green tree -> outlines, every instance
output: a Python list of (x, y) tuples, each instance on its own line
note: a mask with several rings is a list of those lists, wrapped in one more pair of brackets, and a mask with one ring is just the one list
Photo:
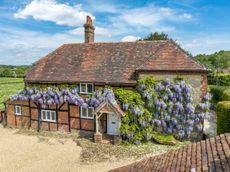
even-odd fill
[(163, 40), (167, 40), (173, 43), (185, 52), (187, 55), (192, 56), (191, 53), (190, 53), (182, 48), (176, 41), (168, 36), (168, 34), (161, 32), (162, 33), (155, 32), (153, 33), (151, 33), (147, 36), (141, 39), (138, 40), (141, 41), (148, 41)]
[(156, 33), (150, 33), (146, 38), (145, 36), (142, 40), (141, 38), (140, 41), (146, 41), (161, 40), (172, 40), (172, 39), (168, 37), (168, 35), (162, 32), (163, 33), (154, 32)]

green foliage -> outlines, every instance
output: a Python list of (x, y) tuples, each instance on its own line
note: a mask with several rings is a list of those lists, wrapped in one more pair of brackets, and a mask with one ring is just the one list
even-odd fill
[(226, 74), (220, 73), (218, 75), (214, 74), (210, 74), (208, 77), (208, 83), (210, 84), (224, 86), (230, 86), (230, 74)]
[(162, 141), (175, 141), (175, 139), (173, 135), (160, 135), (156, 133), (153, 134), (153, 135), (157, 140)]
[(204, 54), (200, 54), (196, 56), (195, 55), (195, 59), (199, 61), (201, 63), (208, 69), (209, 69), (208, 82), (211, 85), (217, 85), (226, 86), (230, 86), (230, 75), (228, 74), (222, 74), (224, 69), (229, 68), (230, 68), (230, 51), (220, 51), (213, 54), (208, 55)]
[(200, 54), (194, 57), (203, 64), (209, 69), (213, 71), (219, 70), (217, 71), (222, 72), (223, 69), (230, 67), (230, 51), (221, 51), (208, 55), (204, 54)]
[(121, 104), (127, 103), (131, 105), (137, 105), (144, 104), (144, 102), (141, 97), (141, 95), (136, 91), (138, 90), (133, 89), (129, 89), (117, 88), (119, 89), (115, 89), (114, 92), (115, 95), (117, 100), (121, 103), (123, 103)]
[[(192, 105), (192, 101), (191, 94), (192, 88), (189, 84), (182, 80), (171, 81), (167, 79), (163, 81), (157, 81), (152, 77), (148, 77), (138, 81), (138, 84), (136, 90), (132, 89), (127, 89), (123, 88), (115, 89), (114, 92), (116, 99), (121, 104), (125, 114), (121, 119), (120, 131), (126, 141), (136, 144), (149, 141), (152, 139), (157, 141), (173, 141), (174, 137), (178, 139), (182, 140), (183, 137), (189, 138), (192, 131), (194, 132), (201, 131), (203, 127), (202, 126), (203, 114), (209, 109), (209, 105), (205, 100), (196, 108)], [(183, 116), (179, 115), (179, 111), (183, 111)], [(206, 97), (207, 101), (209, 99), (207, 95)], [(195, 128), (195, 123), (197, 128)], [(193, 120), (196, 118), (196, 121)]]
[[(220, 101), (228, 100), (228, 98), (227, 98), (229, 93), (230, 87), (226, 86), (222, 86), (210, 85), (209, 88), (209, 90), (212, 95), (212, 99), (213, 103), (216, 103)], [(224, 91), (226, 91), (225, 94), (224, 96)]]
[(19, 66), (4, 65), (0, 65), (0, 77), (23, 77), (25, 74), (26, 70), (30, 68), (32, 66), (25, 66), (27, 65)]
[(8, 99), (10, 95), (12, 95), (18, 92), (18, 91), (23, 89), (24, 85), (22, 78), (7, 78), (3, 77), (5, 78), (0, 78), (0, 109), (4, 109), (5, 108), (3, 102), (4, 101)]
[(230, 132), (230, 101), (222, 101), (217, 104), (217, 133), (220, 134)]
[(223, 100), (230, 101), (230, 88), (225, 90), (224, 89), (223, 96)]
[(138, 84), (144, 84), (149, 87), (149, 86), (154, 85), (157, 83), (157, 79), (156, 81), (153, 77), (149, 76), (150, 77), (146, 77), (145, 79), (138, 80)]
[(191, 56), (191, 54), (187, 51), (182, 48), (176, 41), (168, 36), (168, 34), (161, 32), (162, 33), (155, 32), (153, 33), (151, 33), (147, 36), (141, 39), (138, 40), (141, 41), (148, 41), (163, 40), (167, 40), (171, 42), (177, 46), (181, 49), (186, 53)]
[(170, 39), (167, 34), (166, 34), (162, 32), (163, 33), (153, 32), (155, 33), (150, 33), (147, 37), (143, 37), (145, 38), (138, 40), (141, 41), (146, 41), (161, 40), (169, 40)]

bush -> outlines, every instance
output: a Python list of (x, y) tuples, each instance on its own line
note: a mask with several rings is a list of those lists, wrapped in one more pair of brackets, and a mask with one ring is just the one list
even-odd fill
[(217, 104), (217, 133), (220, 134), (230, 132), (230, 101), (222, 101)]
[(221, 86), (230, 86), (230, 74), (226, 74), (220, 73), (219, 75), (218, 73), (217, 79), (215, 75), (216, 74), (212, 74), (208, 76), (208, 83), (211, 84), (217, 84)]
[(230, 88), (226, 90), (223, 92), (223, 100), (230, 101)]
[(220, 101), (229, 100), (230, 91), (230, 87), (228, 86), (222, 86), (210, 85), (209, 88), (210, 92), (212, 95), (212, 99), (214, 103), (216, 103)]

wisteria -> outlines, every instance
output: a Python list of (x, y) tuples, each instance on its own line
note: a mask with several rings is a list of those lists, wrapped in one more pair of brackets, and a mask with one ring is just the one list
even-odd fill
[(108, 101), (113, 104), (117, 104), (115, 97), (112, 90), (107, 88), (94, 92), (93, 97), (84, 99), (78, 94), (79, 90), (77, 86), (76, 88), (70, 89), (61, 89), (47, 88), (47, 90), (43, 91), (40, 90), (36, 88), (28, 88), (24, 90), (19, 92), (18, 94), (10, 97), (10, 101), (19, 100), (25, 101), (30, 100), (36, 102), (37, 102), (44, 108), (48, 105), (53, 105), (51, 104), (57, 105), (68, 102), (80, 107), (86, 108), (90, 106), (95, 108), (99, 106), (103, 101)]
[(113, 90), (107, 87), (94, 92), (89, 98), (83, 98), (79, 95), (79, 91), (78, 87), (71, 89), (66, 89), (48, 88), (45, 90), (40, 90), (36, 88), (28, 88), (20, 92), (16, 95), (10, 97), (10, 101), (19, 100), (26, 101), (30, 100), (36, 102), (44, 108), (50, 105), (59, 105), (68, 102), (84, 108), (91, 107), (97, 108), (101, 103), (106, 101), (115, 104), (120, 104), (122, 109), (127, 114), (122, 119), (120, 130), (126, 140), (135, 144), (139, 144), (143, 141), (150, 141), (152, 138), (152, 133), (156, 132), (164, 135), (171, 134), (176, 138), (180, 140), (189, 139), (193, 133), (201, 133), (203, 130), (203, 120), (207, 117), (210, 105), (208, 101), (212, 98), (207, 94), (199, 104), (195, 105), (192, 98), (192, 87), (186, 81), (174, 81), (167, 79), (165, 80), (156, 82), (151, 80), (147, 82), (140, 82), (137, 86), (137, 91), (134, 91), (134, 96), (130, 96), (124, 94), (122, 98), (117, 95), (115, 97)]
[[(131, 138), (127, 138), (130, 142), (140, 143), (136, 141), (138, 140), (142, 141), (146, 139), (146, 135), (151, 136), (151, 132), (156, 132), (162, 134), (173, 134), (175, 138), (181, 140), (185, 138), (190, 138), (193, 131), (197, 133), (202, 132), (203, 128), (203, 121), (209, 109), (209, 105), (210, 95), (205, 95), (203, 101), (196, 106), (194, 105), (192, 97), (192, 88), (189, 84), (184, 81), (180, 81), (174, 82), (166, 78), (166, 80), (152, 84), (146, 84), (142, 82), (137, 87), (137, 89), (142, 96), (143, 100), (145, 101), (145, 105), (140, 106), (132, 110), (137, 116), (137, 120), (140, 120), (140, 128), (134, 126), (129, 129), (122, 130), (123, 134), (125, 135), (130, 132), (134, 133), (135, 136)], [(130, 104), (126, 103), (122, 106), (125, 111), (129, 112)], [(138, 112), (142, 110), (144, 112), (143, 109), (146, 109), (151, 113), (142, 113), (141, 116)], [(132, 121), (129, 121), (129, 125), (133, 126), (132, 125)], [(140, 135), (140, 129), (142, 133), (143, 131), (143, 136)], [(144, 115), (146, 120), (142, 120)], [(136, 137), (136, 133), (138, 133), (138, 137)], [(136, 118), (135, 116), (130, 118)]]

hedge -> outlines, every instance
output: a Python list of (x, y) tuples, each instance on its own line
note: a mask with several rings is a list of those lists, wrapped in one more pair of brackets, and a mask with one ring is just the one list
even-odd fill
[(223, 100), (230, 101), (230, 88), (228, 89), (226, 89), (223, 93)]
[(216, 80), (216, 76), (214, 74), (210, 74), (208, 77), (208, 83), (211, 84), (217, 84), (221, 86), (230, 86), (230, 74), (228, 74), (220, 73), (219, 75), (218, 73), (217, 83)]
[(222, 101), (217, 104), (217, 133), (220, 134), (230, 132), (230, 101)]
[(228, 86), (222, 86), (210, 85), (209, 88), (209, 90), (212, 95), (212, 99), (214, 103), (216, 103), (220, 101), (230, 101), (230, 87)]

